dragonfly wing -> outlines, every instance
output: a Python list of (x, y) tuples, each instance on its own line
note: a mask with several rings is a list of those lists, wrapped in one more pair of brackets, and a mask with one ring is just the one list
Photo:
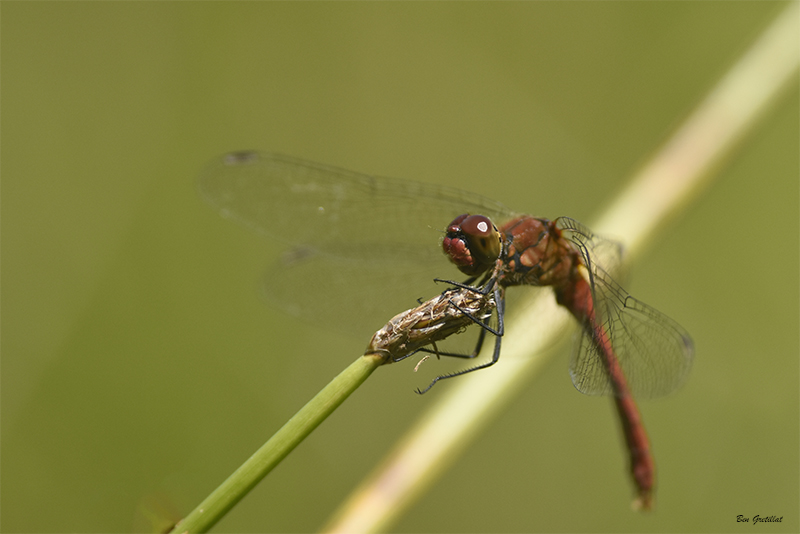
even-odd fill
[(613, 395), (614, 391), (608, 374), (603, 364), (602, 357), (595, 346), (591, 335), (582, 329), (574, 333), (576, 337), (569, 371), (573, 384), (577, 390), (586, 395)]
[[(693, 360), (694, 348), (691, 338), (683, 328), (667, 316), (631, 296), (615, 282), (601, 267), (594, 265), (592, 274), (596, 321), (600, 325), (610, 341), (614, 354), (623, 370), (629, 389), (634, 396), (641, 398), (653, 398), (666, 395), (679, 388), (687, 377)], [(572, 359), (570, 370), (575, 385), (582, 392), (595, 395), (614, 394), (598, 344), (592, 338), (593, 334), (585, 328), (582, 339)]]
[[(293, 245), (314, 244), (318, 249), (345, 256), (351, 248), (375, 247), (396, 256), (405, 253), (408, 248), (434, 248), (438, 238), (452, 219), (466, 212), (479, 212), (494, 218), (506, 218), (513, 215), (505, 206), (482, 196), (439, 185), (371, 176), (277, 154), (253, 152), (227, 154), (211, 162), (201, 175), (198, 184), (202, 196), (225, 216), (230, 217), (266, 236)], [(391, 251), (391, 246), (398, 246), (397, 252)]]
[(687, 378), (693, 361), (694, 345), (690, 336), (681, 326), (662, 313), (634, 298), (629, 296), (626, 300), (618, 321), (613, 327), (616, 337), (621, 340), (615, 348), (631, 385), (632, 393), (640, 398), (652, 398), (664, 396), (680, 388)]
[[(595, 235), (575, 220), (563, 217), (556, 221), (564, 233), (579, 249), (588, 272), (595, 312), (595, 320), (605, 333), (622, 368), (629, 388), (634, 395), (641, 398), (651, 398), (666, 395), (680, 387), (688, 375), (694, 355), (694, 346), (688, 333), (672, 319), (629, 295), (614, 279), (620, 279), (625, 273), (622, 264), (622, 244)], [(575, 387), (585, 394), (600, 395), (615, 394), (605, 367), (598, 343), (593, 337), (598, 335), (588, 328), (584, 328), (572, 358), (570, 371)]]
[(310, 320), (338, 327), (365, 317), (381, 325), (395, 314), (416, 305), (416, 298), (427, 299), (443, 289), (433, 285), (432, 278), (461, 277), (444, 256), (439, 244), (447, 224), (462, 213), (480, 213), (499, 221), (513, 217), (514, 213), (501, 204), (481, 196), (445, 186), (371, 176), (271, 153), (242, 152), (225, 155), (211, 162), (199, 178), (198, 185), (201, 195), (224, 215), (267, 237), (287, 244), (288, 250), (284, 258), (268, 273), (265, 285), (268, 298), (283, 309)]
[(623, 281), (628, 276), (623, 264), (624, 248), (620, 242), (596, 235), (587, 228), (577, 221), (568, 217), (559, 217), (556, 221), (557, 226), (563, 231), (564, 235), (580, 249), (585, 264), (590, 270), (592, 266), (597, 265), (616, 279)]
[[(350, 253), (346, 255), (331, 254), (315, 249), (294, 249), (270, 267), (264, 279), (264, 294), (267, 299), (292, 315), (313, 323), (364, 336), (374, 332), (399, 312), (418, 306), (417, 299), (426, 300), (447, 288), (435, 283), (434, 278), (457, 270), (447, 264), (446, 258), (441, 253), (430, 259), (442, 262), (425, 263), (418, 258)], [(440, 269), (429, 266), (438, 265)]]

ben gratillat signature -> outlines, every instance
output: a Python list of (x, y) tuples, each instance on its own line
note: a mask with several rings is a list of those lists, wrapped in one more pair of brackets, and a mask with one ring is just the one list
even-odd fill
[(781, 523), (784, 516), (762, 516), (756, 515), (751, 518), (741, 515), (737, 515), (737, 522), (742, 522), (746, 523), (750, 522), (756, 524), (762, 522), (768, 523), (775, 522)]

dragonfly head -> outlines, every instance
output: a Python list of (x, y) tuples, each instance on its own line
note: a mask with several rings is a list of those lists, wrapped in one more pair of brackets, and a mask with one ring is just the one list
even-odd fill
[(463, 273), (469, 276), (478, 276), (494, 265), (502, 250), (501, 236), (496, 227), (488, 217), (481, 215), (474, 215), (464, 214), (453, 220), (448, 226), (442, 244), (444, 252), (448, 257), (459, 269)]

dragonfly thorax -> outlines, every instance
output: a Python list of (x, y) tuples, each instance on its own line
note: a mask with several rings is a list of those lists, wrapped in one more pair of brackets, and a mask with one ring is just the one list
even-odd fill
[(581, 264), (580, 254), (573, 244), (563, 236), (561, 231), (553, 221), (527, 216), (523, 216), (512, 220), (503, 225), (501, 229), (507, 242), (502, 271), (498, 282), (503, 286), (526, 285), (564, 287), (570, 286), (579, 276), (578, 268)]

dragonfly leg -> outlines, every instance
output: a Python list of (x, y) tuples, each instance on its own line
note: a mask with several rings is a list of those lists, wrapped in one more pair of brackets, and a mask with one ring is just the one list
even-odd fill
[(435, 342), (431, 344), (433, 348), (422, 347), (403, 355), (392, 358), (392, 362), (396, 363), (412, 356), (418, 352), (423, 352), (436, 355), (438, 360), (442, 356), (470, 359), (475, 358), (479, 353), (485, 338), (486, 332), (488, 331), (495, 335), (498, 335), (498, 331), (479, 319), (460, 307), (450, 300), (449, 304), (453, 306), (457, 309), (465, 316), (477, 324), (482, 328), (475, 347), (469, 354), (465, 354), (438, 350)]
[(492, 359), (489, 361), (479, 365), (448, 374), (442, 375), (435, 377), (427, 387), (423, 390), (417, 389), (416, 392), (421, 395), (429, 391), (438, 381), (451, 378), (489, 367), (495, 364), (499, 359), (501, 347), (501, 342), (504, 331), (504, 310), (505, 304), (501, 288), (496, 288), (494, 298), (496, 299), (498, 319), (498, 327), (495, 333), (496, 339)]
[(486, 332), (488, 330), (494, 333), (494, 330), (476, 320), (477, 323), (485, 327), (481, 331), (474, 349), (468, 354), (457, 353), (453, 352), (439, 351), (435, 344), (433, 350), (425, 347), (420, 348), (405, 357), (410, 356), (417, 352), (423, 352), (431, 354), (436, 354), (437, 358), (441, 356), (470, 359), (475, 358), (479, 353), (482, 347)]
[(422, 351), (423, 352), (427, 352), (436, 354), (440, 354), (433, 350), (424, 348), (420, 348), (413, 351), (403, 355), (392, 358), (392, 362), (395, 363), (402, 361), (412, 356), (418, 352)]
[[(423, 348), (417, 349), (416, 353), (419, 351), (434, 354), (438, 357), (443, 356), (470, 359), (475, 358), (480, 352), (487, 331), (496, 336), (503, 336), (502, 332), (491, 327), (486, 321), (479, 318), (462, 308), (452, 300), (447, 301), (466, 317), (481, 327), (481, 331), (475, 347), (469, 354), (456, 353), (450, 352), (439, 351), (435, 344), (433, 349)], [(477, 289), (470, 286), (464, 286), (465, 289)]]
[(494, 336), (503, 336), (502, 332), (493, 328), (487, 323), (476, 317), (460, 307), (451, 300), (450, 299), (449, 303), (458, 310), (466, 317), (472, 321), (482, 327), (483, 332), (487, 331), (491, 332)]
[(471, 289), (474, 288), (473, 284), (477, 279), (477, 275), (469, 278), (462, 283), (444, 279), (434, 278), (434, 283), (445, 283), (467, 289)]
[[(493, 290), (494, 283), (489, 282), (494, 282), (494, 278), (485, 279), (479, 286), (471, 285), (477, 279), (473, 277), (463, 282), (456, 282), (458, 281), (435, 278), (433, 282), (442, 283), (446, 283), (455, 287), (467, 290), (472, 291), (478, 294), (485, 295), (489, 293)], [(444, 292), (448, 291), (453, 288), (449, 288)]]

